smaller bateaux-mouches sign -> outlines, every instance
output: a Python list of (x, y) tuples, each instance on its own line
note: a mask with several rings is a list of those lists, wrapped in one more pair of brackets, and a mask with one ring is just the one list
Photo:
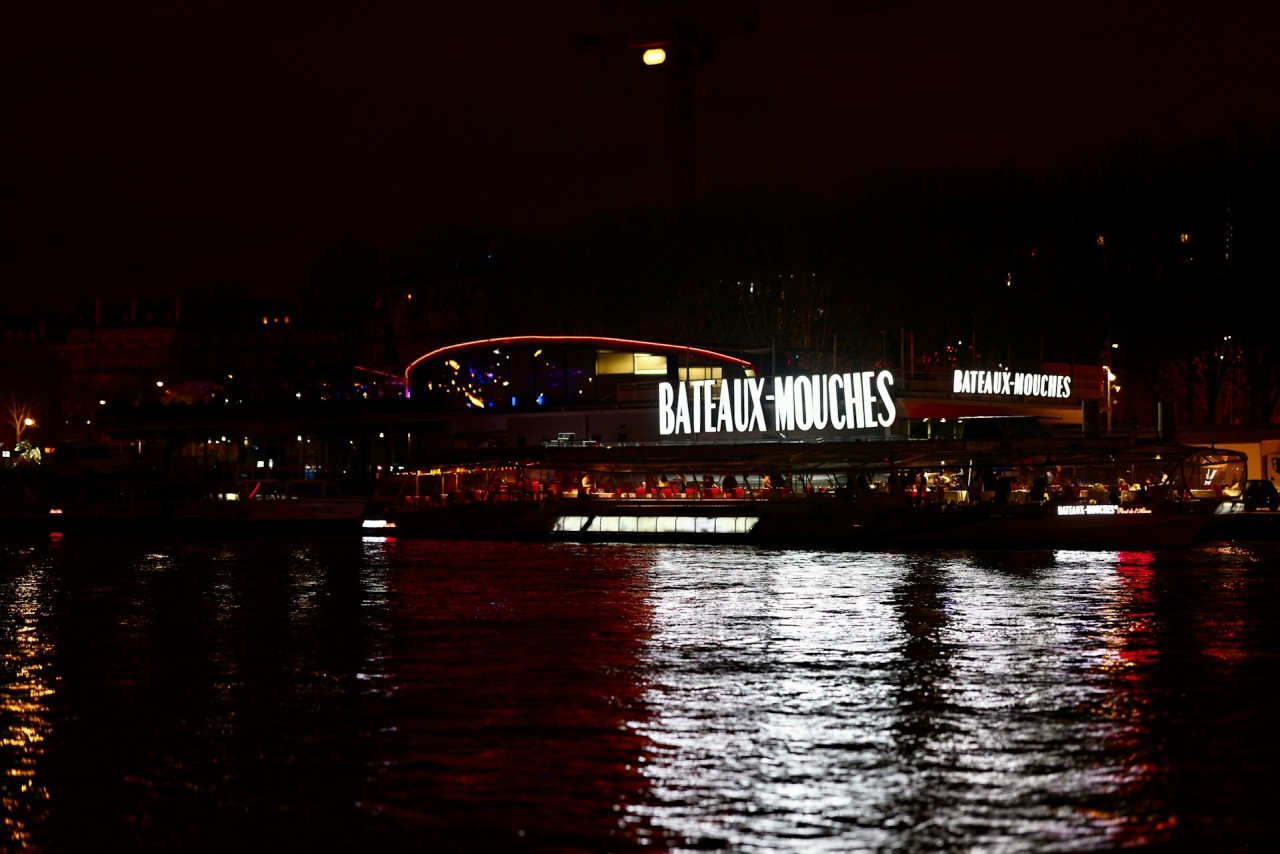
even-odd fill
[(1071, 377), (1064, 375), (1008, 371), (966, 370), (956, 369), (954, 375), (952, 392), (957, 393), (999, 396), (1020, 396), (1050, 398), (1069, 398), (1071, 394)]
[(659, 383), (659, 428), (661, 436), (772, 431), (783, 433), (887, 427), (896, 421), (897, 409), (890, 390), (895, 381), (890, 371), (846, 373)]

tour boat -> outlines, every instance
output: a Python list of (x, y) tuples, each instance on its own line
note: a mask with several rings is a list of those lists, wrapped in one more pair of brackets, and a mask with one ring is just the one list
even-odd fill
[(1009, 548), (1173, 548), (1189, 546), (1232, 503), (1219, 499), (1211, 485), (1230, 479), (1243, 464), (1239, 454), (1158, 441), (1061, 439), (992, 442), (956, 440), (889, 440), (815, 444), (763, 442), (723, 445), (619, 446), (557, 443), (509, 456), (482, 456), (388, 479), (395, 487), (366, 523), (366, 529), (407, 537), (520, 538), (572, 541), (752, 543), (761, 545), (854, 548), (936, 547)]

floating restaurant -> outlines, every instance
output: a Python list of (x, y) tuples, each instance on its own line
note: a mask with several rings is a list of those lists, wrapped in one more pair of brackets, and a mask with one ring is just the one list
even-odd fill
[[(692, 445), (940, 438), (954, 437), (958, 418), (981, 416), (1022, 416), (1035, 419), (1055, 436), (1098, 434), (1106, 408), (1098, 366), (1047, 365), (1039, 372), (990, 371), (896, 372), (879, 363), (860, 370), (799, 371), (792, 367), (764, 375), (750, 359), (697, 347), (593, 336), (518, 336), (454, 344), (421, 355), (397, 377), (379, 377), (384, 387), (394, 382), (394, 393), (377, 399), (305, 400), (244, 404), (215, 402), (127, 407), (100, 414), (96, 426), (110, 437), (115, 464), (139, 461), (200, 472), (215, 466), (236, 469), (261, 467), (348, 477), (437, 462), (442, 453), (480, 449), (537, 447), (552, 443)], [(83, 449), (68, 447), (60, 454), (63, 464), (74, 465)]]
[(1016, 545), (1184, 545), (1233, 501), (1248, 472), (1244, 453), (1180, 445), (1170, 435), (1140, 436), (1103, 430), (1105, 371), (1097, 366), (1040, 365), (1037, 370), (952, 370), (945, 374), (896, 373), (884, 365), (762, 374), (748, 357), (697, 347), (596, 336), (514, 336), (453, 344), (424, 354), (404, 369), (402, 395), (395, 400), (246, 412), (205, 405), (129, 414), (111, 427), (143, 459), (162, 459), (165, 476), (250, 478), (273, 474), (341, 480), (372, 497), (369, 523), (407, 535), (784, 542), (823, 539), (844, 544), (916, 542)]
[(882, 366), (860, 371), (836, 370), (765, 376), (747, 359), (701, 348), (601, 337), (529, 337), (492, 339), (453, 345), (422, 355), (406, 369), (406, 395), (424, 413), (465, 415), (452, 433), (473, 436), (487, 432), (492, 440), (508, 446), (526, 446), (573, 433), (575, 440), (601, 442), (723, 442), (775, 440), (829, 441), (840, 438), (930, 438), (951, 418), (982, 415), (1026, 415), (1061, 428), (1097, 426), (1102, 381), (1096, 367), (1064, 366), (1060, 374), (971, 371), (898, 376)]

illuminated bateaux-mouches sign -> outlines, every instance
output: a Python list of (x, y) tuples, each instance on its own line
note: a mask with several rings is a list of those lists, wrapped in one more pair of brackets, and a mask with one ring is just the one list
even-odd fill
[(1003, 371), (958, 370), (954, 370), (953, 392), (984, 395), (1002, 395), (1059, 398), (1068, 398), (1071, 394), (1071, 376)]
[(859, 373), (659, 383), (659, 429), (661, 435), (766, 431), (788, 432), (832, 429), (839, 430), (890, 426), (896, 420), (897, 409), (889, 390), (894, 378), (889, 371)]

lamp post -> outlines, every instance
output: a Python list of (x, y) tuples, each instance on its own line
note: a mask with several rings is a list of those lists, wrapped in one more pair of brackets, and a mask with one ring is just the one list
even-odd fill
[(14, 420), (15, 434), (15, 446), (22, 441), (23, 433), (28, 429), (37, 426), (36, 420), (30, 416), (22, 416)]
[(643, 51), (641, 57), (644, 65), (651, 67), (671, 64), (672, 146), (672, 204), (681, 210), (688, 202), (692, 190), (691, 165), (693, 140), (692, 136), (693, 100), (692, 93), (694, 64), (710, 61), (712, 53), (712, 42), (709, 36), (693, 35), (678, 29), (673, 37), (654, 42), (633, 44)]
[(1120, 344), (1113, 342), (1109, 342), (1107, 349), (1103, 354), (1104, 409), (1106, 416), (1106, 429), (1109, 434), (1113, 429), (1113, 392), (1119, 392), (1120, 386), (1115, 384), (1117, 377), (1111, 367), (1114, 363), (1115, 352)]
[(1104, 365), (1103, 368), (1105, 391), (1104, 406), (1104, 410), (1106, 414), (1106, 428), (1108, 433), (1112, 432), (1113, 427), (1112, 408), (1112, 384), (1115, 378), (1115, 374), (1111, 370), (1109, 366)]

